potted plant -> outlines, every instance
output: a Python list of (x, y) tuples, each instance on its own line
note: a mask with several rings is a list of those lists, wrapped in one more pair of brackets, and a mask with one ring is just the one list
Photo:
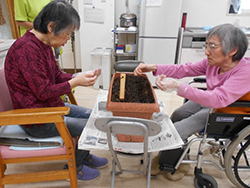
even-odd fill
[[(156, 96), (152, 86), (148, 79), (146, 73), (139, 76), (134, 76), (133, 73), (115, 73), (112, 78), (109, 90), (106, 109), (109, 111), (112, 111), (113, 115), (115, 116), (134, 117), (147, 119), (151, 119), (154, 112), (159, 112), (159, 106), (157, 102)], [(138, 138), (122, 135), (122, 137), (118, 135), (118, 141), (142, 141), (143, 139), (142, 137)]]

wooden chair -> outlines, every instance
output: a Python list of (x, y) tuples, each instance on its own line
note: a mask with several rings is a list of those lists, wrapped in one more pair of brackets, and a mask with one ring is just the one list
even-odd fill
[[(26, 151), (22, 151), (10, 150), (8, 146), (0, 146), (0, 188), (4, 188), (4, 185), (9, 184), (15, 184), (33, 182), (51, 181), (58, 180), (64, 180), (69, 179), (71, 188), (77, 188), (77, 181), (75, 159), (75, 148), (73, 140), (64, 122), (63, 116), (69, 114), (69, 108), (67, 107), (35, 108), (37, 109), (24, 109), (12, 110), (12, 104), (8, 88), (6, 84), (3, 68), (0, 71), (0, 97), (0, 126), (13, 125), (31, 124), (44, 123), (49, 123), (54, 122), (64, 142), (64, 146), (59, 148), (53, 149), (38, 150)], [(30, 163), (35, 162), (58, 161), (62, 160), (66, 160), (69, 168), (66, 170), (58, 170), (38, 172), (33, 172), (22, 174), (6, 174), (5, 172), (8, 164)], [(69, 98), (71, 99), (71, 103), (76, 102), (72, 93), (71, 93)], [(36, 165), (35, 163), (32, 164)]]

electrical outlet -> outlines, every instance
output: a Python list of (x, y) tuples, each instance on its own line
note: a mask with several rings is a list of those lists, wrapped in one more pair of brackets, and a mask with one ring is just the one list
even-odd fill
[(104, 23), (104, 10), (99, 8), (89, 8), (85, 7), (84, 10), (84, 18), (85, 22), (89, 22)]

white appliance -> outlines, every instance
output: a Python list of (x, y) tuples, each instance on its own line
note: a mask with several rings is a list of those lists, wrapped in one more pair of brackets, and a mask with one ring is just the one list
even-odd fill
[[(138, 49), (138, 60), (142, 61), (146, 63), (155, 64), (174, 64), (175, 60), (176, 53), (176, 49), (178, 34), (178, 30), (181, 25), (181, 19), (182, 15), (181, 10), (182, 4), (182, 0), (140, 0), (138, 7), (139, 36)], [(152, 73), (148, 73), (148, 77), (151, 82), (154, 87), (155, 85), (155, 78)]]
[(1, 40), (0, 38), (0, 69), (4, 68), (4, 64), (5, 58), (9, 49), (11, 46), (15, 41), (15, 39), (7, 39)]

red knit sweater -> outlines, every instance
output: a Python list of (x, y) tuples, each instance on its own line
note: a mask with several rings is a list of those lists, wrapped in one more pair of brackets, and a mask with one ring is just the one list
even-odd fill
[(9, 50), (5, 60), (5, 76), (12, 100), (14, 109), (31, 108), (64, 106), (64, 103), (60, 97), (62, 95), (70, 92), (71, 90), (68, 80), (72, 78), (72, 75), (63, 73), (57, 65), (55, 59), (52, 48), (42, 42), (36, 38), (34, 34), (28, 31), (24, 36), (16, 40)]

